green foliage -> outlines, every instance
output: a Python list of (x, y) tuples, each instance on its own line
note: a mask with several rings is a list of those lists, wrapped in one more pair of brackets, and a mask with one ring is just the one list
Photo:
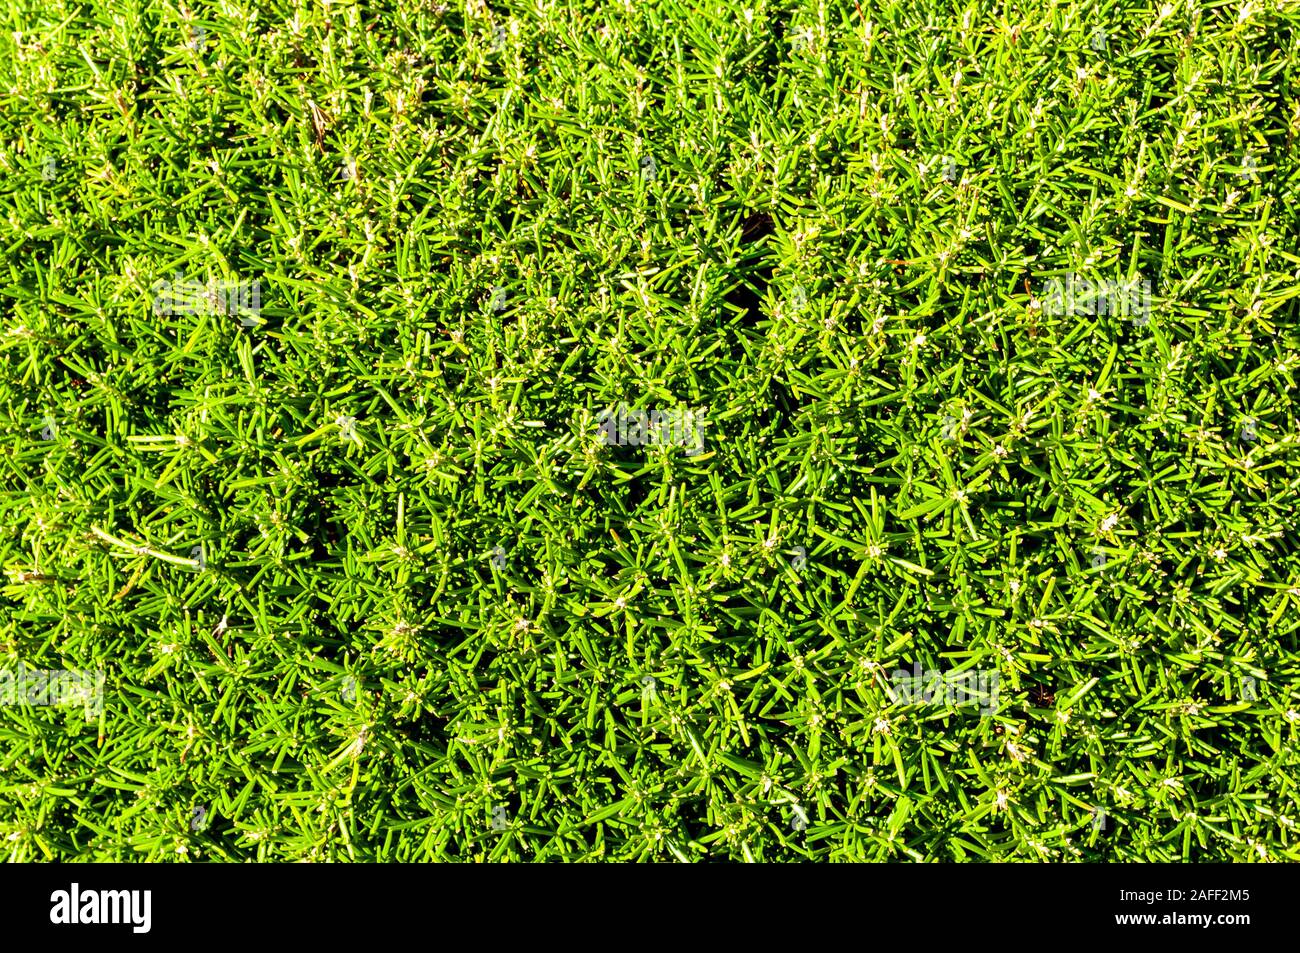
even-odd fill
[[(200, 4), (11, 1), (0, 34), (0, 666), (105, 671), (103, 708), (0, 707), (0, 844), (9, 859), (1299, 860), (1296, 732), (1300, 729), (1297, 370), (1300, 365), (1300, 8), (1290, 2), (737, 2)], [(605, 445), (597, 420), (616, 406), (702, 414), (705, 447)], [(899, 697), (893, 671), (996, 671), (999, 711)], [(156, 307), (159, 281), (257, 283), (261, 311)], [(1149, 281), (1150, 313), (1124, 313), (1112, 289)], [(1101, 297), (1064, 309), (1050, 291), (1077, 277)]]

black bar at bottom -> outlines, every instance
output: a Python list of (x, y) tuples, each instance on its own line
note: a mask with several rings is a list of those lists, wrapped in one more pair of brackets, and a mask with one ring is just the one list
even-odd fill
[(334, 945), (417, 929), (453, 937), (465, 929), (494, 944), (517, 937), (627, 935), (736, 938), (750, 932), (869, 935), (875, 924), (933, 940), (1005, 937), (1120, 938), (1129, 933), (1182, 944), (1196, 937), (1219, 946), (1276, 932), (1284, 926), (1283, 904), (1295, 897), (1296, 871), (1281, 865), (1158, 866), (1154, 865), (964, 865), (638, 866), (552, 865), (544, 871), (521, 865), (143, 865), (35, 864), (0, 866), (0, 913), (14, 934), (138, 943), (177, 939), (322, 941)]

